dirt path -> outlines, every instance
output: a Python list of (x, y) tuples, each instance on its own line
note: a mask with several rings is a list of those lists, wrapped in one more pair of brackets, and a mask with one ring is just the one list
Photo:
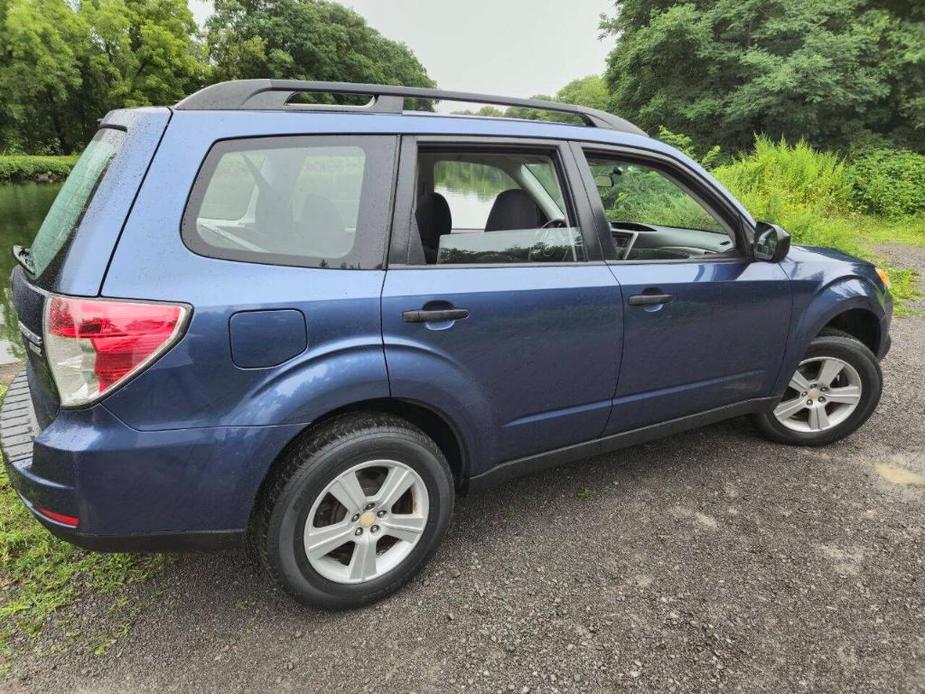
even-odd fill
[[(330, 615), (302, 608), (274, 590), (241, 553), (183, 557), (155, 581), (139, 587), (128, 597), (138, 612), (128, 632), (101, 658), (61, 637), (60, 652), (21, 658), (5, 687), (14, 691), (186, 692), (319, 691), (421, 692), (690, 691), (925, 692), (925, 318), (913, 316), (894, 323), (894, 349), (884, 363), (885, 393), (879, 411), (859, 434), (822, 450), (781, 447), (759, 440), (744, 420), (729, 422), (518, 481), (461, 501), (447, 540), (428, 569), (401, 593), (372, 608)], [(82, 605), (73, 624), (107, 624), (108, 606)], [(925, 249), (902, 248), (902, 264), (925, 268)]]

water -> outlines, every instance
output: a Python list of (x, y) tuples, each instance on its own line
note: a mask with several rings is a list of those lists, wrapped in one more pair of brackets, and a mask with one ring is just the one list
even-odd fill
[(16, 264), (10, 249), (15, 244), (30, 245), (59, 189), (61, 184), (18, 183), (14, 184), (0, 184), (0, 279), (2, 290), (0, 294), (0, 365), (15, 363), (25, 358), (24, 348), (22, 344), (13, 307), (9, 281), (11, 272)]

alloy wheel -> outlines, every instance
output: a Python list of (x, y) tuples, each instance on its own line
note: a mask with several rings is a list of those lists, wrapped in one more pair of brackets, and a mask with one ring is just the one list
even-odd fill
[(845, 361), (832, 357), (812, 357), (801, 362), (789, 383), (787, 391), (773, 413), (779, 423), (790, 430), (806, 433), (814, 433), (829, 430), (841, 424), (857, 409), (862, 397), (862, 382), (857, 370)]
[(377, 578), (398, 566), (411, 552), (422, 536), (427, 523), (429, 504), (427, 488), (419, 474), (405, 464), (392, 460), (372, 460), (352, 467), (332, 480), (315, 500), (306, 521), (304, 531), (304, 550), (309, 563), (324, 578), (338, 583), (349, 584), (363, 583)]

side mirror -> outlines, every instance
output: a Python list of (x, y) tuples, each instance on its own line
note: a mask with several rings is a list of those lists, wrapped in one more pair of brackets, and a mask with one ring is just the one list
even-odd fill
[(779, 262), (787, 256), (791, 244), (790, 235), (779, 226), (765, 222), (759, 222), (756, 226), (755, 237), (753, 249), (755, 259), (770, 262)]
[(610, 188), (615, 185), (613, 179), (610, 175), (604, 174), (599, 174), (594, 177), (594, 181), (597, 188)]

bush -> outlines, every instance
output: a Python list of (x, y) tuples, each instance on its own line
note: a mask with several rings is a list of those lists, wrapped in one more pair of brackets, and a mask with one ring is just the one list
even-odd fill
[(843, 161), (835, 154), (817, 151), (801, 140), (793, 145), (784, 140), (774, 142), (763, 136), (757, 136), (754, 151), (737, 159), (733, 163), (716, 168), (713, 172), (749, 209), (758, 218), (775, 218), (783, 214), (810, 212), (820, 215), (844, 215), (853, 209), (851, 197), (852, 187)]
[(77, 156), (43, 156), (21, 155), (0, 155), (0, 184), (12, 182), (45, 180), (50, 181), (61, 181), (67, 177), (77, 160)]
[(894, 218), (925, 214), (925, 155), (906, 150), (879, 148), (852, 160), (847, 172), (852, 185), (853, 196), (858, 205), (871, 214)]

